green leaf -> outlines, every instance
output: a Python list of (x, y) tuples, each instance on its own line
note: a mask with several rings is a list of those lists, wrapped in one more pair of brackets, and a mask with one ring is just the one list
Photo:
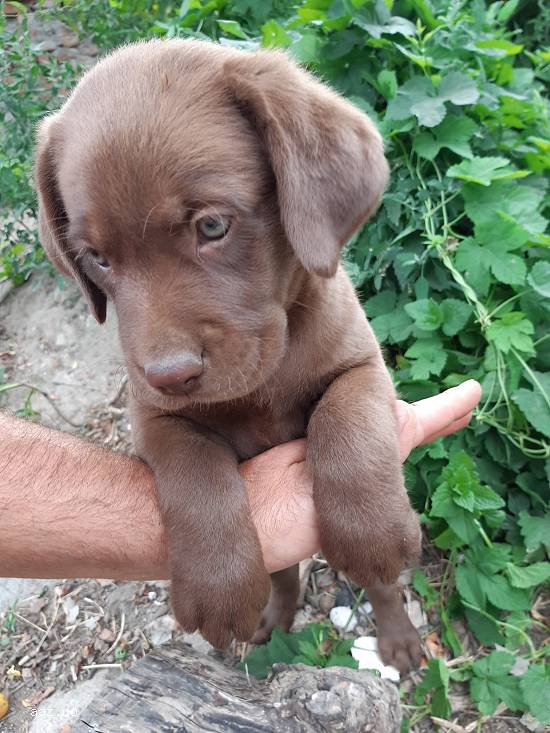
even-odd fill
[(261, 27), (262, 35), (262, 45), (266, 47), (276, 46), (277, 47), (286, 47), (292, 43), (292, 38), (281, 25), (274, 20), (270, 20)]
[(437, 593), (433, 587), (430, 584), (426, 576), (421, 569), (417, 569), (413, 576), (412, 583), (415, 590), (424, 600), (427, 611), (433, 606), (437, 599)]
[(351, 655), (347, 654), (340, 655), (334, 654), (329, 656), (328, 661), (327, 659), (325, 667), (335, 667), (333, 666), (346, 667), (356, 669), (358, 669), (359, 663)]
[(413, 143), (413, 148), (420, 156), (432, 161), (443, 148), (447, 148), (464, 158), (472, 158), (473, 155), (468, 141), (479, 127), (467, 116), (447, 115), (441, 123), (432, 129), (430, 133), (424, 132), (414, 138)]
[(483, 221), (476, 224), (475, 229), (475, 241), (484, 247), (491, 249), (495, 253), (499, 253), (512, 251), (518, 249), (524, 245), (529, 238), (528, 232), (521, 226), (516, 223), (512, 217), (505, 214), (499, 214), (490, 221)]
[(540, 585), (550, 578), (550, 562), (538, 562), (524, 567), (518, 566), (510, 563), (506, 569), (511, 585), (517, 588), (529, 588)]
[(513, 43), (504, 39), (491, 39), (487, 40), (481, 40), (476, 42), (476, 47), (481, 50), (486, 50), (490, 56), (501, 57), (517, 55), (524, 49), (523, 45)]
[(440, 98), (449, 101), (458, 106), (473, 104), (477, 101), (479, 94), (476, 82), (466, 74), (459, 72), (453, 72), (442, 78), (438, 92)]
[[(478, 530), (471, 512), (461, 506), (454, 500), (454, 496), (451, 489), (447, 483), (443, 483), (437, 488), (432, 497), (430, 514), (431, 516), (444, 518), (449, 526), (457, 536), (461, 539), (463, 543), (468, 543), (474, 540), (478, 533)], [(472, 509), (473, 507), (473, 495), (472, 497)]]
[(495, 344), (495, 346), (505, 353), (509, 352), (512, 347), (523, 353), (532, 354), (534, 353), (533, 341), (531, 336), (534, 332), (533, 324), (525, 318), (523, 313), (519, 312), (512, 312), (504, 315), (496, 320), (487, 327), (486, 334), (488, 341)]
[(459, 164), (451, 166), (447, 171), (447, 176), (461, 179), (470, 182), (479, 184), (485, 186), (490, 186), (492, 181), (505, 180), (522, 177), (529, 175), (529, 171), (519, 171), (512, 169), (509, 165), (510, 161), (506, 158), (500, 157), (480, 157), (474, 156), (472, 159), (463, 161)]
[(380, 39), (382, 35), (391, 34), (400, 34), (404, 36), (414, 36), (416, 33), (416, 26), (410, 21), (402, 17), (396, 16), (392, 16), (384, 2), (377, 1), (374, 8), (362, 8), (360, 13), (353, 14), (352, 22), (356, 25), (369, 33), (373, 38)]
[(290, 664), (292, 661), (296, 653), (296, 649), (294, 645), (294, 641), (289, 634), (286, 634), (278, 628), (275, 628), (272, 633), (271, 637), (267, 646), (269, 657), (271, 664), (279, 662)]
[(543, 725), (550, 724), (550, 664), (531, 664), (527, 670), (520, 679), (520, 685), (524, 699), (530, 713)]
[(430, 707), (432, 714), (445, 719), (449, 717), (452, 709), (448, 698), (449, 688), (449, 672), (443, 660), (438, 658), (429, 660), (427, 670), (420, 684), (416, 686), (415, 695), (415, 699), (418, 704), (423, 703), (427, 694), (431, 692)]
[(271, 665), (267, 648), (266, 646), (259, 646), (251, 651), (239, 666), (242, 671), (247, 671), (251, 675), (258, 678), (263, 678), (267, 677), (271, 669)]
[(439, 375), (444, 367), (447, 360), (447, 355), (442, 346), (441, 342), (435, 338), (427, 338), (425, 339), (418, 339), (405, 353), (406, 357), (414, 359), (411, 369), (411, 376), (416, 380), (428, 379), (431, 374)]
[(518, 225), (509, 217), (503, 214), (495, 216), (491, 222), (481, 222), (475, 226), (475, 239), (469, 238), (462, 241), (456, 256), (456, 263), (459, 270), (476, 272), (482, 268), (491, 271), (498, 280), (507, 284), (520, 285), (524, 283), (527, 270), (524, 258), (511, 254), (511, 250), (519, 249), (529, 238), (528, 232), (522, 227)]
[(395, 306), (396, 300), (396, 293), (392, 290), (383, 290), (365, 301), (364, 308), (369, 318), (372, 318), (392, 312)]
[(481, 583), (481, 579), (476, 570), (471, 564), (464, 564), (457, 567), (455, 573), (455, 579), (457, 587), (461, 597), (467, 602), (483, 610), (486, 603), (486, 595)]
[(548, 404), (548, 393), (544, 396), (539, 390), (531, 390), (524, 388), (519, 388), (512, 396), (513, 401), (516, 403), (531, 425), (546, 437), (550, 437), (550, 408)]
[(436, 330), (441, 324), (443, 320), (443, 314), (438, 304), (431, 299), (425, 299), (410, 303), (405, 306), (405, 310), (414, 320), (418, 328), (429, 331)]
[(473, 666), (474, 676), (470, 684), (470, 692), (473, 699), (477, 704), (479, 711), (485, 715), (492, 715), (501, 701), (512, 711), (523, 710), (524, 704), (518, 678), (509, 674), (515, 662), (515, 657), (505, 652), (494, 651), (489, 656), (475, 662)]
[(533, 267), (528, 277), (528, 282), (535, 291), (544, 298), (550, 298), (550, 262), (542, 261), (537, 261)]
[(465, 201), (465, 209), (468, 216), (475, 224), (486, 222), (490, 225), (494, 223), (495, 217), (503, 214), (507, 215), (532, 234), (545, 231), (548, 222), (540, 215), (539, 208), (544, 197), (544, 190), (521, 184), (516, 181), (493, 181), (489, 187), (480, 187), (475, 184), (465, 184), (462, 189), (462, 195)]
[(533, 516), (525, 512), (519, 514), (518, 522), (520, 526), (522, 535), (527, 549), (532, 551), (538, 549), (540, 545), (544, 546), (550, 555), (550, 510), (543, 516)]
[(460, 332), (466, 325), (472, 314), (472, 307), (467, 303), (454, 298), (447, 298), (440, 303), (443, 321), (442, 330), (448, 336), (453, 336)]
[(489, 646), (497, 644), (504, 644), (505, 640), (499, 629), (497, 622), (489, 617), (467, 607), (465, 609), (465, 615), (470, 629), (481, 644)]
[(484, 590), (489, 601), (495, 606), (500, 609), (511, 611), (520, 611), (529, 608), (531, 604), (531, 596), (525, 589), (512, 587), (507, 578), (502, 575), (495, 575), (493, 576), (485, 576), (483, 580), (484, 586)]
[(383, 69), (377, 76), (378, 87), (380, 92), (384, 97), (387, 100), (393, 99), (397, 92), (397, 87), (398, 87), (396, 74), (394, 70)]
[(441, 149), (441, 146), (431, 133), (427, 132), (424, 132), (414, 138), (413, 143), (413, 149), (419, 156), (429, 160), (434, 160)]
[(221, 29), (227, 33), (241, 39), (248, 40), (248, 37), (238, 22), (234, 20), (218, 20), (217, 22)]

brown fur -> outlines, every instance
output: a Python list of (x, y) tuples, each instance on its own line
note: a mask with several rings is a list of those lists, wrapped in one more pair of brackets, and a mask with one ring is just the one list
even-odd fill
[[(405, 614), (394, 583), (404, 565), (418, 556), (420, 532), (403, 484), (394, 411), (395, 394), (378, 345), (338, 257), (344, 243), (375, 209), (388, 177), (380, 135), (364, 114), (275, 51), (250, 54), (196, 41), (155, 41), (128, 46), (107, 57), (87, 73), (61, 111), (41, 123), (36, 170), (41, 238), (46, 251), (61, 270), (77, 278), (99, 323), (105, 319), (107, 299), (114, 304), (133, 394), (132, 409), (136, 449), (154, 470), (168, 538), (174, 612), (184, 629), (199, 630), (216, 646), (253, 636), (271, 590), (237, 463), (279, 443), (306, 435), (324, 555), (330, 563), (369, 589), (380, 622), (382, 655), (403, 669), (418, 661), (419, 642)], [(187, 394), (164, 394), (149, 384), (145, 367), (162, 365), (183, 352), (205, 362), (199, 386)], [(290, 626), (298, 586), (295, 568), (274, 575), (270, 600), (254, 640), (265, 640), (275, 625)], [(231, 228), (222, 243), (199, 245), (196, 225), (198, 218), (216, 213), (232, 217)], [(90, 248), (109, 260), (110, 270), (102, 270), (90, 255)]]

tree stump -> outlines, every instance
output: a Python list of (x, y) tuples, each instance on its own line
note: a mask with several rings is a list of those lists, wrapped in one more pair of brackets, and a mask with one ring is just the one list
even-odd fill
[(251, 678), (213, 657), (201, 655), (188, 646), (181, 644), (152, 651), (117, 679), (109, 681), (106, 687), (81, 715), (72, 733), (194, 733), (201, 730), (216, 733), (313, 733), (339, 731), (346, 733), (399, 733), (401, 717), (397, 687), (366, 672), (339, 667), (319, 669), (301, 665), (292, 666), (278, 665), (269, 681), (262, 681)]

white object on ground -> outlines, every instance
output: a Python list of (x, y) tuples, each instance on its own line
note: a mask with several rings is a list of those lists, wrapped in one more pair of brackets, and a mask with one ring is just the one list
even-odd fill
[(388, 679), (395, 682), (399, 682), (400, 678), (400, 673), (396, 668), (390, 665), (385, 665), (381, 659), (378, 652), (378, 642), (376, 637), (368, 636), (361, 636), (356, 639), (351, 650), (352, 657), (357, 660), (359, 664), (359, 669), (375, 670), (379, 671), (382, 679)]
[(352, 631), (357, 625), (358, 621), (356, 616), (353, 612), (351, 607), (347, 606), (335, 606), (330, 611), (329, 617), (333, 625), (340, 630)]
[(363, 614), (368, 616), (369, 615), (373, 612), (373, 607), (371, 603), (367, 600), (361, 606), (360, 605), (358, 610), (363, 613)]

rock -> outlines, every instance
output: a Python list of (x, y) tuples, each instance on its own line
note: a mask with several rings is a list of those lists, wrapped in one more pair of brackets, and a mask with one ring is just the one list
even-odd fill
[(417, 629), (427, 626), (428, 623), (426, 615), (423, 611), (420, 602), (416, 600), (410, 600), (406, 605), (406, 610), (409, 617), (414, 627)]
[(387, 679), (398, 683), (400, 679), (400, 673), (396, 668), (390, 665), (385, 665), (378, 654), (378, 643), (376, 637), (368, 636), (363, 636), (356, 639), (351, 650), (352, 657), (359, 662), (359, 669), (366, 669), (379, 671), (382, 679)]
[(93, 57), (97, 56), (99, 53), (99, 48), (95, 44), (88, 40), (85, 40), (78, 46), (79, 52), (86, 56)]
[(348, 606), (334, 606), (331, 610), (329, 616), (332, 623), (335, 627), (341, 630), (352, 631), (357, 625), (358, 621), (356, 615), (352, 613), (352, 608)]
[(39, 42), (32, 45), (32, 50), (38, 53), (55, 51), (54, 50), (58, 47), (54, 39), (45, 39)]
[(343, 584), (339, 586), (336, 594), (335, 603), (338, 606), (353, 606), (355, 602), (355, 599), (353, 595), (347, 585)]
[(368, 601), (365, 601), (358, 609), (359, 612), (366, 616), (368, 616), (373, 612), (373, 608), (372, 604)]
[(69, 691), (57, 693), (53, 695), (31, 711), (34, 718), (29, 733), (59, 733), (63, 726), (72, 726), (77, 720), (81, 711), (89, 704), (95, 696), (99, 694), (108, 678), (108, 672), (97, 672), (93, 678), (85, 681)]
[(144, 630), (146, 636), (150, 642), (152, 647), (158, 647), (171, 641), (173, 632), (176, 628), (176, 623), (171, 614), (167, 614), (156, 619), (147, 625)]
[(67, 26), (62, 26), (64, 27), (60, 28), (59, 39), (60, 45), (67, 48), (73, 48), (79, 45), (79, 39), (78, 35)]
[(318, 602), (319, 608), (323, 613), (328, 613), (335, 605), (335, 596), (330, 593), (324, 592), (320, 594)]
[(365, 733), (399, 733), (401, 719), (398, 692), (395, 686), (366, 672), (337, 667), (322, 669), (301, 665), (292, 666), (276, 665), (273, 677), (267, 682), (250, 678), (211, 656), (205, 657), (184, 644), (153, 651), (116, 679), (109, 682), (81, 715), (79, 721), (73, 728), (73, 733), (88, 733), (92, 731), (147, 731), (206, 730), (216, 733), (241, 730), (253, 733), (272, 731), (279, 733)]
[(524, 713), (519, 722), (526, 727), (525, 728), (533, 733), (545, 733), (548, 729), (531, 715), (528, 713)]

